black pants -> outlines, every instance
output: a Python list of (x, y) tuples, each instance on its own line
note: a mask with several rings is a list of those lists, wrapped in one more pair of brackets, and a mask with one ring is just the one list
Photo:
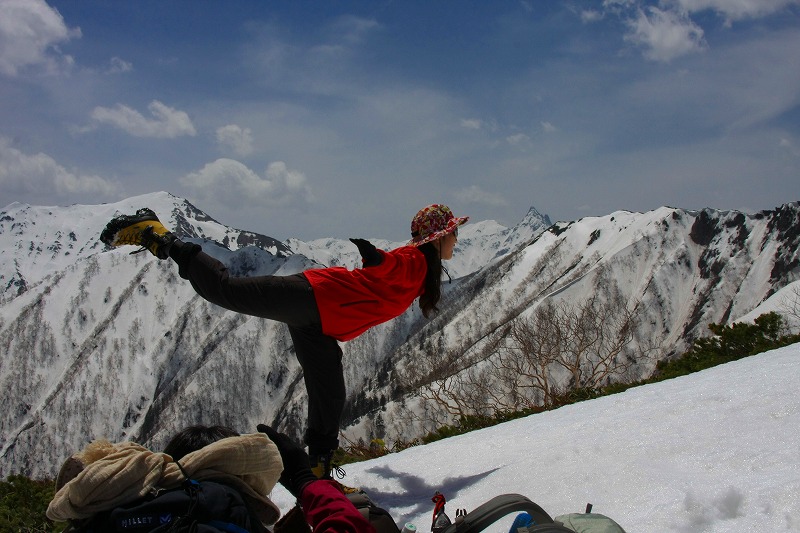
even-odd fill
[(338, 448), (338, 432), (345, 399), (345, 388), (342, 364), (342, 350), (336, 340), (322, 333), (320, 316), (311, 286), (303, 274), (284, 276), (230, 277), (225, 265), (201, 251), (199, 246), (176, 241), (169, 253), (179, 266), (181, 277), (188, 279), (197, 293), (208, 301), (233, 311), (286, 323), (295, 348), (297, 359), (303, 371), (308, 398), (308, 423), (305, 439), (310, 454), (319, 454)]

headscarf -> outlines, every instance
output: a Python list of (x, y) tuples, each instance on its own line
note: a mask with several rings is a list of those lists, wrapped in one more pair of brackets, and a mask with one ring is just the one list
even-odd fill
[(470, 217), (455, 217), (448, 206), (441, 204), (432, 204), (420, 210), (414, 217), (411, 224), (411, 231), (412, 239), (407, 244), (411, 246), (418, 246), (435, 240), (449, 233), (456, 231), (458, 227), (468, 221)]

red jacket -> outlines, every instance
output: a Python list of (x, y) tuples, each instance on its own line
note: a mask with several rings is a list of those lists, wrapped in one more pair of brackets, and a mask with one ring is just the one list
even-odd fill
[(321, 319), (323, 333), (341, 341), (351, 340), (370, 328), (400, 315), (422, 294), (427, 267), (425, 255), (415, 247), (405, 246), (389, 252), (380, 251), (384, 259), (380, 265), (352, 270), (342, 267), (335, 267), (307, 270), (304, 274), (313, 288)]
[(375, 529), (370, 523), (342, 492), (335, 481), (329, 480), (319, 480), (308, 484), (303, 488), (300, 499), (300, 503), (306, 520), (313, 529), (313, 533), (375, 533)]

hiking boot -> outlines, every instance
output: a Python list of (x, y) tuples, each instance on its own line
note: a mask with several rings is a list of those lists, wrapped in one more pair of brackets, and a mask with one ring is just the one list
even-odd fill
[(107, 224), (100, 237), (100, 241), (112, 247), (127, 245), (137, 245), (143, 247), (131, 253), (137, 253), (147, 250), (160, 259), (167, 259), (169, 255), (169, 249), (176, 239), (174, 235), (164, 227), (154, 212), (148, 208), (141, 208), (133, 215), (120, 215), (114, 218)]
[(345, 478), (346, 474), (345, 470), (340, 466), (332, 463), (334, 452), (330, 451), (320, 454), (310, 455), (310, 460), (312, 473), (318, 478), (335, 481), (344, 494), (350, 494), (359, 492), (359, 488), (348, 486), (333, 478), (334, 471), (339, 479)]
[(330, 451), (319, 454), (310, 454), (310, 461), (312, 473), (319, 479), (332, 479), (332, 471), (333, 467), (332, 462), (334, 451)]

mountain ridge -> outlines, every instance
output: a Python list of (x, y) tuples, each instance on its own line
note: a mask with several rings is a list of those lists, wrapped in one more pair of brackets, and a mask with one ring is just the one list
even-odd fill
[[(194, 423), (223, 423), (246, 432), (260, 422), (276, 424), (298, 437), (304, 427), (305, 397), (301, 373), (283, 325), (225, 311), (200, 299), (169, 261), (159, 261), (148, 254), (129, 255), (128, 250), (108, 250), (95, 242), (106, 222), (119, 211), (130, 212), (146, 205), (159, 213), (166, 225), (220, 259), (239, 275), (292, 273), (323, 265), (341, 264), (354, 269), (360, 262), (356, 248), (344, 239), (279, 242), (272, 238), (226, 227), (182, 199), (162, 192), (110, 204), (64, 208), (65, 219), (45, 221), (58, 210), (13, 204), (0, 212), (0, 279), (6, 291), (0, 303), (0, 384), (5, 392), (0, 399), (0, 452), (3, 474), (51, 475), (66, 453), (95, 438), (132, 439), (158, 448), (175, 429)], [(599, 281), (615, 287), (629, 302), (642, 302), (644, 337), (659, 338), (665, 347), (660, 357), (673, 356), (708, 324), (743, 316), (797, 278), (800, 207), (794, 202), (750, 216), (736, 211), (688, 210), (664, 207), (643, 214), (625, 211), (552, 224), (534, 208), (512, 229), (486, 220), (464, 226), (449, 270), (454, 282), (443, 284), (442, 313), (427, 322), (416, 307), (343, 346), (348, 399), (343, 432), (351, 439), (419, 434), (429, 428), (423, 422), (408, 422), (408, 413), (425, 407), (416, 391), (407, 389), (402, 373), (408, 367), (423, 367), (430, 354), (456, 353), (462, 361), (488, 361), (490, 344), (517, 316), (527, 316), (545, 301), (575, 302), (593, 293)], [(642, 359), (634, 366), (641, 375), (652, 369), (654, 361)], [(373, 240), (379, 248), (405, 244)], [(82, 224), (73, 239), (65, 229)]]

